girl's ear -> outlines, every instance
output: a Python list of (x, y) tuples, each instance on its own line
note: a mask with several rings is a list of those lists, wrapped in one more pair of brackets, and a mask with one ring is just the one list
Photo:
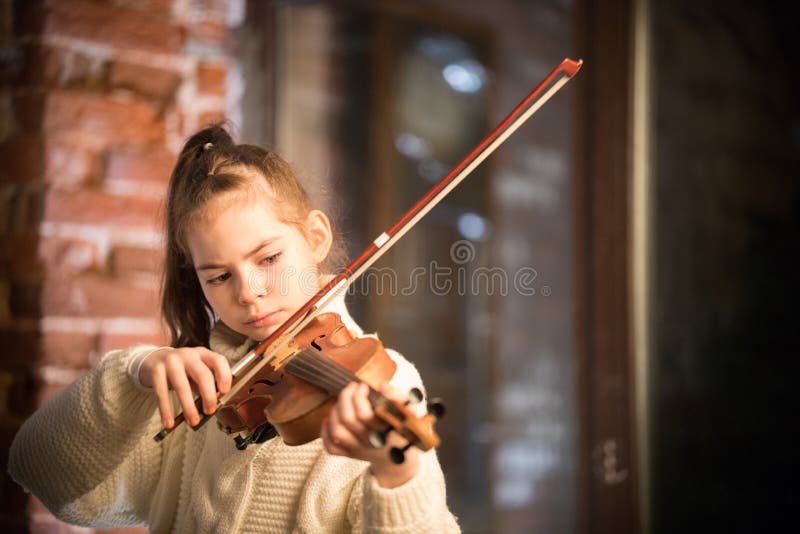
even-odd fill
[(307, 217), (305, 223), (307, 240), (311, 249), (314, 261), (318, 264), (322, 262), (327, 256), (332, 245), (333, 236), (329, 219), (322, 211), (316, 210), (312, 210)]

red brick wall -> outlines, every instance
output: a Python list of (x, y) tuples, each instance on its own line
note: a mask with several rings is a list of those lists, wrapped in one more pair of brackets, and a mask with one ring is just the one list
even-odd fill
[(176, 153), (185, 138), (199, 126), (220, 116), (237, 116), (228, 96), (228, 72), (233, 63), (229, 27), (236, 22), (239, 3), (208, 0), (0, 0), (0, 297), (0, 343), (5, 349), (0, 365), (0, 421), (4, 476), (0, 498), (0, 531), (82, 532), (59, 523), (5, 475), (8, 446), (19, 425), (32, 410), (87, 371), (105, 351), (142, 341), (165, 342), (158, 318), (158, 294), (163, 194)]

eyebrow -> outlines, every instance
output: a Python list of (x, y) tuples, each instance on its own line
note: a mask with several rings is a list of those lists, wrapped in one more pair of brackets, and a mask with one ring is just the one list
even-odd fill
[[(273, 237), (265, 240), (261, 242), (249, 252), (244, 255), (242, 259), (245, 259), (255, 254), (265, 247), (280, 239), (279, 237)], [(195, 270), (198, 271), (218, 269), (222, 269), (226, 267), (225, 265), (217, 264), (206, 263), (196, 267)]]

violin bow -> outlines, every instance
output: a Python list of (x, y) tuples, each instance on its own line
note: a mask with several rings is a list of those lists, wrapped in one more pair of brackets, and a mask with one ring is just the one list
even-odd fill
[[(554, 69), (468, 154), (443, 177), (419, 200), (388, 229), (382, 233), (357, 257), (337, 274), (274, 332), (254, 347), (232, 367), (233, 384), (230, 391), (218, 399), (218, 407), (225, 404), (267, 364), (274, 358), (277, 353), (323, 309), (355, 281), (401, 238), (423, 217), (440, 202), (572, 78), (582, 66), (583, 61), (566, 58)], [(173, 427), (163, 429), (153, 438), (160, 442), (185, 419), (182, 412), (176, 417)], [(198, 429), (214, 415), (205, 415), (201, 409), (197, 409), (202, 419), (193, 429)], [(196, 402), (199, 408), (202, 401), (198, 398)]]

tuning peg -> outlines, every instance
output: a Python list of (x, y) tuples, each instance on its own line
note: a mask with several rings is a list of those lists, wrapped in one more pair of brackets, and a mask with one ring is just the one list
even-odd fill
[(393, 463), (398, 464), (398, 465), (404, 463), (404, 454), (406, 450), (411, 447), (412, 444), (409, 442), (404, 448), (392, 447), (390, 450), (390, 457)]
[(368, 433), (368, 439), (371, 445), (375, 448), (379, 448), (383, 447), (386, 443), (386, 439), (387, 435), (392, 429), (391, 427), (388, 427), (382, 431), (374, 430)]
[(408, 394), (408, 399), (405, 403), (405, 405), (416, 404), (420, 402), (423, 398), (423, 394), (421, 390), (417, 387), (413, 387)]
[(249, 443), (249, 441), (245, 438), (238, 434), (237, 435), (233, 437), (235, 443), (238, 450), (244, 450), (248, 447)]
[(433, 415), (436, 419), (440, 419), (445, 413), (445, 407), (439, 398), (435, 398), (430, 400), (427, 404), (427, 408), (429, 413)]

